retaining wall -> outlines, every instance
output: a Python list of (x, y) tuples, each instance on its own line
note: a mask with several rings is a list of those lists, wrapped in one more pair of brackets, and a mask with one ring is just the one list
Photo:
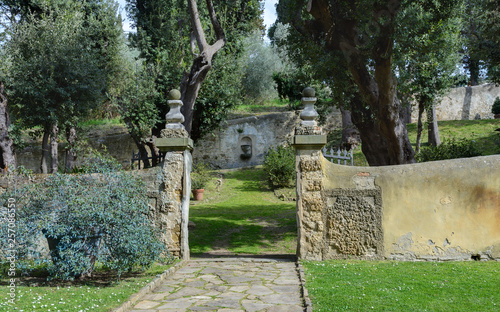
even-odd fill
[[(493, 103), (496, 97), (500, 97), (500, 86), (496, 86), (495, 84), (484, 84), (479, 86), (467, 87), (462, 87), (450, 89), (439, 101), (436, 106), (436, 112), (437, 120), (462, 120), (485, 119), (491, 119), (494, 117), (491, 111)], [(412, 113), (412, 122), (416, 122), (418, 117), (418, 111), (414, 109)]]
[[(203, 161), (209, 163), (216, 168), (238, 168), (263, 164), (265, 154), (269, 148), (291, 142), (295, 128), (300, 120), (297, 113), (293, 112), (282, 112), (242, 118), (230, 120), (224, 125), (223, 130), (217, 131), (213, 134), (209, 134), (196, 142), (193, 152), (193, 157), (194, 161)], [(341, 127), (342, 123), (341, 118), (340, 111), (336, 110), (328, 116), (324, 128), (328, 131)], [(251, 157), (245, 157), (242, 145), (247, 145), (251, 144)]]

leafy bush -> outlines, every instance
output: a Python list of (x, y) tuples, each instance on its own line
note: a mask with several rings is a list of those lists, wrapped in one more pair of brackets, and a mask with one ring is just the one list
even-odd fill
[(204, 189), (206, 185), (210, 179), (209, 165), (203, 162), (199, 162), (193, 165), (193, 169), (191, 175), (191, 187), (193, 190), (198, 189)]
[(497, 97), (494, 102), (493, 106), (492, 107), (492, 113), (496, 115), (496, 114), (500, 114), (500, 97)]
[(421, 151), (416, 157), (418, 162), (423, 162), (439, 160), (462, 158), (481, 156), (481, 153), (475, 141), (463, 139), (459, 140), (451, 139), (452, 140), (445, 141), (440, 145), (436, 147), (432, 146), (424, 148)]
[(293, 147), (289, 146), (286, 147), (282, 146), (278, 146), (275, 148), (271, 147), (266, 154), (264, 160), (264, 170), (272, 187), (276, 188), (283, 187), (288, 187), (293, 185), (295, 180), (295, 152)]
[[(47, 259), (42, 259), (37, 247), (42, 239), (46, 238), (49, 246), (52, 263), (49, 269), (50, 277), (68, 279), (91, 274), (98, 263), (118, 272), (118, 276), (123, 272), (137, 267), (146, 268), (153, 264), (165, 250), (164, 244), (160, 241), (158, 233), (147, 216), (149, 211), (145, 187), (142, 181), (124, 172), (114, 171), (117, 163), (111, 163), (109, 159), (100, 159), (91, 167), (86, 167), (87, 173), (81, 174), (53, 174), (42, 182), (4, 193), (0, 198), (6, 205), (14, 201), (16, 206), (16, 245), (18, 270), (29, 271)], [(1, 222), (0, 232), (7, 232), (7, 222)], [(1, 240), (2, 250), (6, 250), (7, 240)], [(91, 171), (98, 171), (100, 174), (92, 174)]]

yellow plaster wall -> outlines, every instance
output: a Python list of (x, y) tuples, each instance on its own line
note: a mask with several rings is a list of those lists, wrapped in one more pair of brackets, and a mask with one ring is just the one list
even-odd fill
[(432, 162), (410, 165), (379, 167), (351, 167), (332, 164), (322, 158), (324, 177), (323, 185), (324, 189), (380, 189), (382, 194), (382, 213), (384, 256), (393, 259), (434, 259), (438, 260), (455, 259), (470, 259), (472, 255), (481, 255), (481, 258), (500, 258), (500, 155), (492, 156)]

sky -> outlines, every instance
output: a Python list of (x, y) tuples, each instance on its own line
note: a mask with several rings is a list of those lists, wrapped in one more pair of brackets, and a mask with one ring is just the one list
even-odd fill
[[(276, 15), (275, 6), (279, 0), (264, 0), (264, 12), (263, 16), (264, 20), (264, 25), (265, 23), (267, 29), (274, 23), (276, 19)], [(129, 24), (131, 24), (127, 17), (125, 9), (126, 0), (117, 0), (119, 4), (122, 17), (124, 19), (123, 24), (123, 29), (127, 32), (134, 31)]]

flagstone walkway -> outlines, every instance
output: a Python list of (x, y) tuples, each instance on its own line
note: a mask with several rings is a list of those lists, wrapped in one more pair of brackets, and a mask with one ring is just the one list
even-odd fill
[(254, 312), (258, 311), (277, 312), (305, 312), (304, 303), (299, 276), (295, 262), (290, 260), (260, 259), (236, 259), (202, 259), (189, 261), (172, 275), (162, 282), (162, 284), (150, 293), (141, 298), (131, 310), (131, 312), (144, 312), (163, 311), (167, 312), (202, 311), (221, 311), (230, 312), (243, 311)]

